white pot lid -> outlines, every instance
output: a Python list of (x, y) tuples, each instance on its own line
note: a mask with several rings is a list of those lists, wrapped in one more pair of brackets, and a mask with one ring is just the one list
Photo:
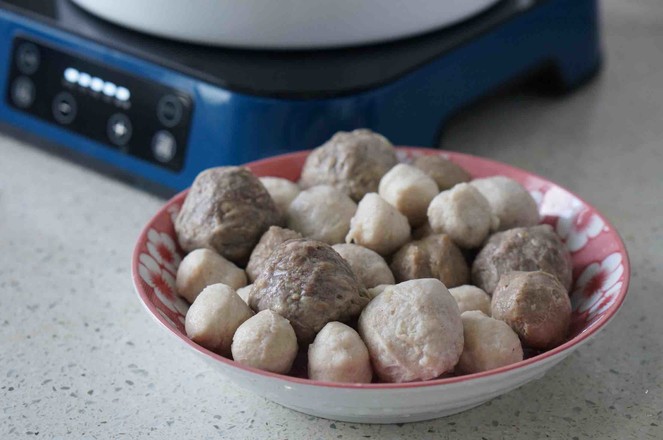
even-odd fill
[(455, 24), (480, 12), (499, 1), (495, 0), (167, 0), (71, 0), (88, 11), (119, 25), (138, 31), (171, 39), (204, 44), (251, 48), (268, 48), (295, 49), (333, 47), (373, 43), (411, 36)]

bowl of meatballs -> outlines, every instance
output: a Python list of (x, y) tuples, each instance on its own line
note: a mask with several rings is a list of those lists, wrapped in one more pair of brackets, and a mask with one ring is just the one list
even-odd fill
[(540, 377), (607, 325), (625, 300), (630, 274), (627, 252), (617, 232), (598, 211), (561, 186), (523, 170), (480, 157), (432, 149), (393, 146), (385, 137), (365, 129), (337, 133), (317, 149), (273, 157), (241, 166), (214, 167), (200, 173), (189, 189), (173, 197), (147, 224), (136, 243), (132, 265), (134, 284), (144, 307), (162, 327), (219, 371), (221, 377), (289, 408), (312, 415), (351, 422), (398, 423), (431, 419), (466, 410)]

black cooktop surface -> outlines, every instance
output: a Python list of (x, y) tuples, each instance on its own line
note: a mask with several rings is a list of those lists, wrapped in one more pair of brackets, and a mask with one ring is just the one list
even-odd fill
[(410, 72), (445, 53), (502, 24), (525, 9), (550, 0), (502, 0), (486, 11), (460, 24), (419, 36), (386, 43), (339, 49), (309, 50), (260, 50), (223, 48), (184, 43), (151, 36), (123, 28), (100, 19), (79, 8), (68, 0), (0, 0), (0, 8), (16, 13), (124, 52), (231, 90), (258, 95), (284, 97), (296, 99), (347, 95), (386, 84)]

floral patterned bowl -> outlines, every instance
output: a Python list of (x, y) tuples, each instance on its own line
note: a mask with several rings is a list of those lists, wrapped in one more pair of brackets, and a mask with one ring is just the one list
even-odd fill
[[(148, 223), (139, 237), (133, 256), (132, 268), (135, 287), (146, 310), (165, 330), (205, 359), (223, 376), (241, 386), (285, 406), (305, 413), (332, 419), (356, 422), (391, 423), (426, 420), (466, 410), (542, 376), (551, 368), (599, 332), (613, 318), (625, 299), (629, 280), (629, 264), (625, 247), (616, 231), (599, 212), (570, 192), (551, 182), (525, 171), (487, 159), (458, 153), (418, 148), (398, 148), (401, 160), (407, 162), (417, 155), (444, 155), (468, 170), (475, 177), (505, 175), (518, 181), (529, 190), (539, 205), (542, 221), (553, 226), (572, 253), (574, 284), (571, 294), (573, 313), (569, 340), (560, 346), (543, 353), (532, 353), (522, 362), (485, 372), (457, 377), (449, 377), (423, 382), (396, 384), (347, 384), (329, 383), (271, 373), (239, 365), (196, 344), (187, 338), (183, 324), (188, 304), (174, 293), (174, 275), (183, 255), (176, 243), (173, 221), (186, 195), (186, 191), (172, 198)], [(257, 176), (275, 176), (297, 180), (308, 152), (299, 152), (254, 162), (247, 165)]]

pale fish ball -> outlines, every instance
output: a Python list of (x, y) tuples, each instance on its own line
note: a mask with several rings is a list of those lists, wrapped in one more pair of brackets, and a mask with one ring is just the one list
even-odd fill
[(398, 164), (386, 173), (380, 181), (378, 193), (385, 200), (394, 206), (403, 214), (407, 217), (409, 222), (412, 227), (420, 226), (426, 222), (426, 215), (427, 209), (431, 201), (439, 192), (435, 181), (419, 169), (411, 165), (403, 164)]
[(428, 208), (428, 220), (433, 230), (438, 233), (446, 233), (460, 247), (469, 249), (479, 247), (488, 236), (491, 230), (497, 229), (499, 221), (492, 211), (490, 205), (483, 195), (474, 187), (466, 183), (460, 183), (449, 190), (441, 192), (433, 199)]
[(297, 231), (305, 237), (331, 244), (342, 243), (350, 228), (350, 222), (357, 209), (355, 202), (348, 196), (336, 188), (326, 185), (318, 185), (303, 191), (293, 200), (287, 211), (287, 222), (288, 228)]
[(530, 194), (524, 187), (514, 180), (504, 176), (495, 176), (487, 178), (477, 179), (470, 182), (488, 201), (494, 214), (499, 218), (499, 230), (506, 230), (517, 227), (533, 226), (539, 223), (540, 219), (538, 208), (536, 203)]
[(234, 289), (237, 289), (247, 284), (247, 278), (245, 272), (233, 263), (214, 251), (209, 249), (196, 249), (185, 256), (178, 268), (176, 278), (176, 289), (178, 294), (188, 300), (191, 304), (203, 289), (211, 284), (223, 283)]
[(346, 237), (346, 243), (355, 243), (370, 249), (383, 256), (389, 255), (408, 241), (410, 237), (410, 226), (407, 218), (394, 207), (383, 199), (376, 193), (370, 193), (365, 195), (359, 203), (357, 210), (351, 221), (350, 230)]
[(367, 346), (375, 373), (385, 382), (407, 382), (432, 379), (452, 370), (458, 361), (463, 349), (463, 328), (459, 309), (454, 299), (442, 282), (436, 279), (419, 279), (401, 283), (387, 288), (367, 305), (360, 316), (358, 324), (359, 333)]
[(353, 244), (343, 244), (335, 244), (331, 247), (346, 260), (359, 280), (367, 288), (371, 288), (381, 284), (395, 284), (394, 277), (384, 258), (375, 252), (365, 247)]
[(300, 187), (295, 183), (287, 179), (276, 177), (260, 177), (259, 179), (266, 189), (274, 201), (277, 207), (281, 213), (286, 213), (290, 204), (301, 191)]
[(523, 350), (518, 336), (507, 323), (490, 317), (477, 310), (463, 312), (461, 316), (463, 325), (464, 339), (464, 348), (455, 370), (459, 374), (468, 374), (481, 372), (509, 365), (523, 360)]
[(459, 183), (471, 181), (471, 176), (467, 171), (458, 165), (447, 159), (439, 155), (424, 155), (416, 158), (413, 165), (423, 171), (435, 181), (441, 191), (449, 189)]
[(389, 287), (394, 285), (392, 284), (381, 284), (374, 287), (367, 289), (369, 299), (371, 300), (378, 296), (380, 294)]
[(350, 327), (340, 322), (329, 322), (317, 335), (313, 343), (308, 347), (308, 379), (323, 381), (353, 383), (370, 383), (372, 378), (372, 372), (368, 350), (358, 333)]
[(297, 339), (294, 331), (288, 320), (279, 315), (271, 310), (267, 309), (260, 312), (243, 323), (236, 331), (232, 343), (232, 355), (234, 360), (241, 364), (276, 373), (287, 373), (291, 368), (298, 351)]
[(236, 293), (233, 289), (224, 284), (214, 284), (207, 287), (200, 293), (187, 312), (185, 319), (185, 329), (188, 337), (195, 342), (208, 349), (226, 357), (230, 355), (233, 336), (238, 327), (245, 321), (253, 316), (253, 312), (249, 307)]
[(491, 315), (491, 298), (484, 290), (472, 285), (464, 285), (448, 289), (456, 301), (461, 312), (476, 310), (480, 311), (489, 316)]
[(253, 288), (253, 284), (249, 284), (249, 285), (239, 288), (236, 292), (244, 302), (248, 305), (249, 303), (249, 296), (252, 289)]

